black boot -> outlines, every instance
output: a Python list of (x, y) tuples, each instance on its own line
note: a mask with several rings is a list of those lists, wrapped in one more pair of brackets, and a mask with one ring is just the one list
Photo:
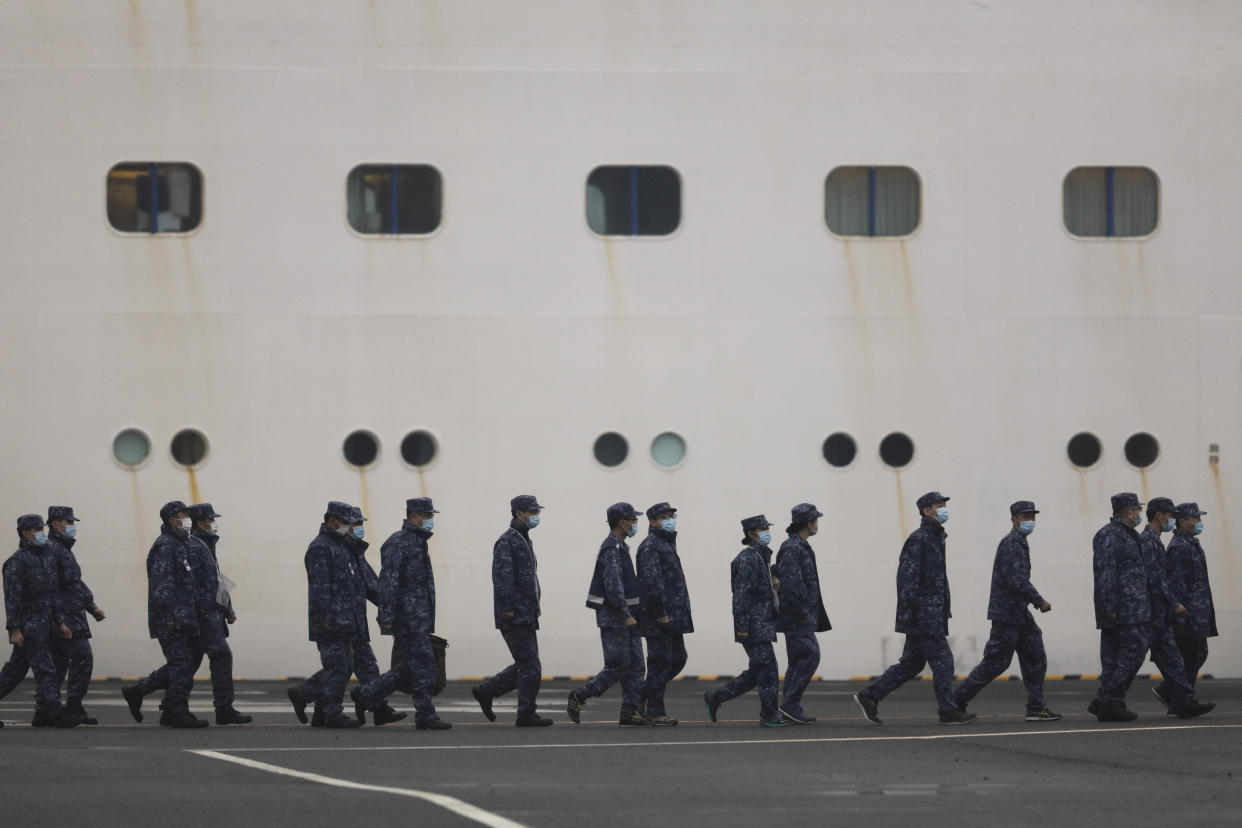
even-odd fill
[(310, 721), (310, 726), (320, 728), (325, 727), (325, 717), (321, 706), (316, 702)]
[(362, 723), (355, 718), (348, 717), (342, 712), (338, 712), (332, 716), (324, 718), (324, 727), (328, 729), (351, 729), (361, 727)]
[(123, 687), (122, 694), (129, 708), (131, 715), (136, 722), (143, 722), (143, 716), (141, 708), (144, 697), (137, 684)]
[(244, 715), (235, 710), (232, 705), (227, 705), (215, 709), (215, 724), (220, 725), (247, 724), (252, 723), (253, 719), (250, 715)]
[[(299, 687), (295, 686), (287, 689), (287, 695), (293, 707), (295, 715), (301, 724), (307, 724), (307, 717), (305, 711), (308, 701), (301, 692)], [(318, 711), (318, 705), (316, 705), (316, 711)]]
[(72, 711), (65, 707), (56, 713), (52, 718), (51, 726), (58, 728), (71, 728), (84, 724), (84, 714), (79, 714)]
[(209, 722), (203, 719), (199, 719), (186, 709), (164, 710), (160, 717), (159, 726), (180, 729), (189, 729), (204, 728), (209, 726)]
[(350, 689), (349, 694), (354, 703), (355, 715), (360, 724), (366, 724), (366, 707), (361, 698), (359, 687)]
[(45, 710), (39, 710), (37, 708), (31, 722), (31, 726), (36, 728), (45, 727), (50, 727), (54, 726), (54, 722), (55, 714)]
[(407, 717), (407, 713), (395, 711), (387, 702), (383, 703), (373, 711), (373, 719), (374, 725), (378, 726), (393, 722), (399, 721)]
[(98, 725), (97, 719), (88, 715), (84, 709), (80, 700), (71, 700), (66, 703), (65, 708), (68, 712), (80, 718), (80, 723), (84, 725)]

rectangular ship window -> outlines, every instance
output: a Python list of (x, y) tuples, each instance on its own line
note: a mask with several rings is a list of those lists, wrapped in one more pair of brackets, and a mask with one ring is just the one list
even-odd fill
[(368, 235), (425, 235), (434, 232), (441, 224), (443, 199), (441, 174), (435, 167), (423, 164), (366, 164), (351, 169), (347, 179), (347, 216), (350, 226), (358, 233)]
[(1157, 177), (1151, 169), (1143, 167), (1076, 167), (1067, 174), (1063, 183), (1063, 221), (1068, 232), (1077, 237), (1131, 238), (1150, 235), (1156, 228), (1158, 220), (1159, 186)]
[(680, 224), (681, 202), (681, 180), (676, 170), (668, 166), (600, 166), (591, 171), (586, 182), (586, 215), (589, 228), (596, 234), (606, 236), (660, 236), (672, 234)]
[(180, 162), (124, 162), (116, 165), (107, 173), (106, 200), (108, 222), (118, 231), (130, 233), (188, 233), (199, 226), (202, 216), (202, 174), (194, 165)]
[(830, 232), (843, 237), (901, 237), (910, 235), (917, 229), (921, 216), (921, 182), (915, 170), (904, 166), (842, 166), (832, 170), (825, 180), (825, 220)]

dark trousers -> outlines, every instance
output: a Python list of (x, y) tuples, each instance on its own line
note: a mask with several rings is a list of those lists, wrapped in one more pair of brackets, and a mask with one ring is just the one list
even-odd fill
[(799, 709), (802, 696), (820, 662), (821, 655), (816, 634), (811, 631), (801, 633), (785, 633), (785, 639), (788, 662), (783, 689), (782, 701), (786, 705)]
[(735, 676), (713, 693), (714, 698), (721, 703), (731, 700), (757, 687), (761, 706), (761, 718), (770, 721), (780, 719), (777, 705), (778, 685), (778, 670), (774, 649), (771, 642), (747, 642), (741, 642), (748, 658), (748, 666), (745, 671)]
[(1096, 696), (1102, 701), (1124, 702), (1125, 697), (1146, 656), (1150, 642), (1150, 624), (1136, 625), (1122, 625), (1100, 629), (1100, 658), (1101, 662), (1100, 685)]
[[(1182, 656), (1186, 680), (1193, 692), (1199, 673), (1208, 656), (1208, 638), (1200, 635), (1184, 624), (1174, 624), (1172, 628), (1175, 642)], [(1160, 687), (1162, 695), (1169, 699), (1170, 682), (1166, 675)]]
[(36, 710), (54, 714), (61, 709), (59, 686), (57, 682), (52, 641), (44, 639), (34, 640), (25, 637), (22, 647), (15, 647), (8, 661), (0, 671), (0, 700), (10, 694), (24, 678), (28, 670), (33, 671), (36, 683)]
[(194, 670), (194, 639), (190, 636), (178, 636), (158, 639), (165, 658), (167, 675), (166, 688), (159, 708), (166, 711), (181, 711), (188, 710), (188, 701), (192, 688)]
[[(235, 699), (233, 683), (233, 657), (226, 637), (216, 632), (212, 632), (192, 638), (191, 675), (196, 674), (205, 655), (208, 659), (213, 693), (213, 704), (215, 708), (230, 707)], [(141, 693), (145, 695), (168, 687), (169, 670), (166, 664), (139, 681), (138, 686)], [(71, 686), (69, 693), (70, 701), (73, 697)]]
[(668, 683), (679, 674), (684, 667), (687, 659), (683, 634), (660, 634), (646, 638), (647, 659), (646, 676), (641, 692), (641, 699), (649, 716), (666, 716), (666, 710), (664, 698)]
[(0, 670), (0, 701), (8, 696), (23, 680), (29, 670), (29, 660), (27, 656), (27, 652), (24, 647), (13, 647), (9, 658)]
[(365, 683), (360, 684), (359, 691), (360, 698), (368, 709), (373, 709), (395, 692), (401, 683), (411, 683), (413, 687), (413, 699), (417, 721), (423, 721), (436, 717), (436, 712), (432, 700), (432, 693), (438, 672), (435, 656), (427, 631), (402, 634), (394, 641), (399, 660), (390, 670)]
[(908, 634), (906, 638), (902, 654), (898, 662), (889, 667), (876, 682), (861, 691), (861, 695), (879, 701), (896, 689), (916, 677), (930, 664), (933, 675), (933, 684), (939, 712), (944, 713), (955, 710), (957, 705), (953, 694), (954, 660), (944, 635), (922, 635)]
[(1194, 697), (1193, 685), (1187, 678), (1187, 669), (1180, 649), (1176, 642), (1172, 625), (1167, 621), (1162, 620), (1151, 623), (1149, 648), (1152, 660), (1160, 671), (1163, 679), (1161, 687), (1172, 709), (1178, 709)]
[(536, 701), (542, 678), (542, 669), (539, 655), (536, 628), (528, 626), (501, 627), (501, 634), (514, 660), (510, 665), (481, 684), (482, 692), (493, 698), (503, 695), (516, 689), (518, 693), (518, 703), (517, 714), (519, 718), (536, 716)]
[(1013, 624), (997, 621), (993, 622), (982, 660), (956, 689), (955, 698), (959, 706), (965, 706), (988, 684), (1008, 668), (1016, 652), (1022, 677), (1027, 694), (1026, 708), (1028, 712), (1040, 711), (1046, 707), (1043, 686), (1047, 668), (1046, 655), (1040, 627), (1032, 619), (1023, 624)]
[(620, 627), (600, 627), (600, 635), (604, 658), (604, 668), (577, 690), (584, 699), (601, 696), (615, 683), (620, 682), (622, 692), (621, 715), (635, 712), (638, 708), (644, 676), (644, 663), (642, 637), (636, 628)]
[(335, 637), (322, 639), (316, 642), (320, 657), (322, 667), (298, 688), (303, 698), (312, 699), (325, 716), (334, 716), (343, 712), (342, 701), (347, 683), (353, 670), (353, 640)]
[(87, 691), (93, 671), (93, 654), (89, 638), (76, 636), (70, 639), (57, 638), (52, 640), (52, 651), (55, 668), (55, 678), (58, 688), (67, 677), (66, 701), (71, 704), (80, 705)]

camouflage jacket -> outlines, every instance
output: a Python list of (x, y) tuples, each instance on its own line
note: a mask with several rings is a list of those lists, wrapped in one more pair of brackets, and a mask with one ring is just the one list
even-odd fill
[(73, 634), (74, 638), (91, 638), (91, 633), (86, 613), (98, 610), (91, 591), (81, 578), (81, 569), (72, 551), (76, 539), (54, 531), (50, 531), (47, 546), (52, 552), (57, 588), (56, 601), (62, 620)]
[[(732, 609), (736, 641), (749, 643), (772, 642), (776, 640), (777, 599), (774, 590), (770, 568), (773, 551), (768, 546), (751, 542), (736, 555), (731, 564)], [(739, 637), (736, 633), (745, 633), (747, 637)]]
[[(653, 527), (639, 545), (636, 555), (636, 565), (640, 594), (640, 630), (647, 636), (665, 634), (676, 635), (694, 632), (687, 585), (676, 545), (677, 533)], [(658, 624), (656, 619), (667, 616), (669, 620), (667, 624)]]
[[(496, 628), (527, 627), (538, 629), (539, 623), (541, 591), (537, 575), (537, 561), (527, 527), (515, 520), (495, 543), (493, 553), (492, 579), (493, 583), (495, 624)], [(506, 613), (513, 613), (512, 617), (506, 617)]]
[(1177, 601), (1185, 606), (1189, 614), (1183, 619), (1177, 619), (1175, 623), (1184, 625), (1199, 635), (1209, 637), (1218, 635), (1213, 601), (1204, 552), (1197, 537), (1193, 535), (1176, 531), (1167, 551), (1167, 576), (1171, 591)]
[(787, 633), (806, 633), (827, 631), (832, 628), (824, 607), (815, 554), (809, 542), (797, 534), (790, 534), (778, 550), (773, 572), (780, 580), (780, 630)]
[(193, 569), (197, 560), (199, 544), (184, 533), (176, 531), (165, 524), (149, 551), (147, 559), (148, 587), (148, 624), (150, 638), (172, 638), (197, 635), (200, 631), (197, 608), (198, 587)]
[(14, 553), (3, 565), (3, 584), (7, 630), (20, 629), (24, 637), (34, 640), (49, 640), (54, 626), (58, 626), (62, 620), (56, 607), (55, 595), (56, 587), (53, 555), (49, 544), (42, 547), (23, 539)]
[(946, 532), (936, 519), (924, 517), (919, 528), (910, 534), (901, 550), (896, 580), (897, 592), (896, 632), (908, 634), (942, 636), (948, 633), (948, 621), (951, 616), (951, 599), (946, 570)]
[(399, 530), (391, 535), (381, 547), (380, 593), (381, 599), (378, 620), (381, 625), (392, 625), (391, 633), (398, 636), (421, 632), (433, 632), (435, 628), (436, 601), (434, 576), (429, 556), (427, 542), (433, 533), (405, 522)]
[(1093, 537), (1094, 601), (1097, 628), (1102, 629), (1117, 626), (1147, 624), (1153, 619), (1152, 604), (1148, 581), (1148, 573), (1139, 535), (1131, 526), (1117, 518), (1113, 518)]
[(602, 543), (598, 552), (586, 603), (587, 607), (596, 611), (597, 626), (601, 628), (625, 627), (627, 620), (633, 617), (637, 621), (641, 600), (638, 580), (628, 545), (610, 533)]
[(1017, 625), (1033, 621), (1027, 605), (1040, 606), (1045, 601), (1030, 580), (1031, 566), (1028, 539), (1014, 528), (999, 543), (995, 555), (987, 614), (988, 620)]

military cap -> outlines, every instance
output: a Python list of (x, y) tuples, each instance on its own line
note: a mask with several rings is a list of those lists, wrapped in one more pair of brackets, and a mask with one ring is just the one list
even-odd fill
[(630, 503), (624, 502), (618, 502), (609, 506), (606, 513), (608, 522), (611, 523), (620, 519), (637, 519), (639, 514)]
[(350, 506), (350, 515), (347, 522), (351, 524), (359, 524), (368, 520), (364, 517), (360, 507), (354, 506)]
[(353, 512), (353, 507), (346, 503), (339, 501), (329, 501), (325, 511), (325, 516), (329, 518), (335, 518), (346, 523), (352, 522)]
[(513, 498), (510, 503), (511, 511), (535, 511), (545, 509), (543, 505), (539, 504), (535, 496), (531, 495), (520, 495)]
[(1023, 513), (1031, 513), (1038, 514), (1039, 512), (1032, 501), (1021, 500), (1013, 502), (1010, 507), (1011, 516), (1016, 516)]
[(407, 514), (414, 513), (429, 513), (433, 514), (440, 513), (435, 509), (431, 498), (421, 497), (417, 498), (407, 499), (406, 504), (406, 510)]
[(674, 513), (678, 510), (667, 502), (661, 502), (653, 505), (646, 510), (646, 515), (649, 520), (654, 520), (662, 514)]
[(1111, 504), (1113, 511), (1117, 511), (1130, 508), (1139, 507), (1143, 505), (1135, 493), (1126, 492), (1116, 494), (1111, 497)]
[(223, 516), (215, 512), (211, 503), (202, 503), (191, 505), (188, 510), (189, 516), (196, 521), (207, 521)]
[(1205, 511), (1200, 510), (1196, 502), (1184, 502), (1176, 506), (1176, 517), (1183, 518), (1196, 517), (1207, 514)]
[(1146, 503), (1148, 513), (1165, 512), (1175, 512), (1176, 508), (1172, 500), (1165, 497), (1155, 497)]
[(824, 514), (818, 510), (816, 506), (810, 503), (800, 503), (791, 508), (791, 521), (794, 523), (807, 523), (820, 517)]
[(764, 529), (776, 525), (769, 522), (763, 514), (754, 516), (741, 520), (741, 525), (745, 533), (755, 529)]
[(947, 502), (951, 499), (937, 491), (931, 491), (919, 497), (916, 501), (916, 507), (920, 510), (938, 502)]
[(165, 521), (179, 512), (188, 511), (187, 505), (183, 502), (178, 500), (174, 500), (166, 503), (161, 508), (159, 513), (161, 520)]
[(64, 506), (49, 506), (47, 521), (62, 520), (70, 522), (76, 522), (80, 520), (74, 516), (73, 507)]
[(17, 531), (36, 530), (41, 529), (44, 525), (44, 521), (41, 515), (33, 514), (21, 515), (17, 520)]

